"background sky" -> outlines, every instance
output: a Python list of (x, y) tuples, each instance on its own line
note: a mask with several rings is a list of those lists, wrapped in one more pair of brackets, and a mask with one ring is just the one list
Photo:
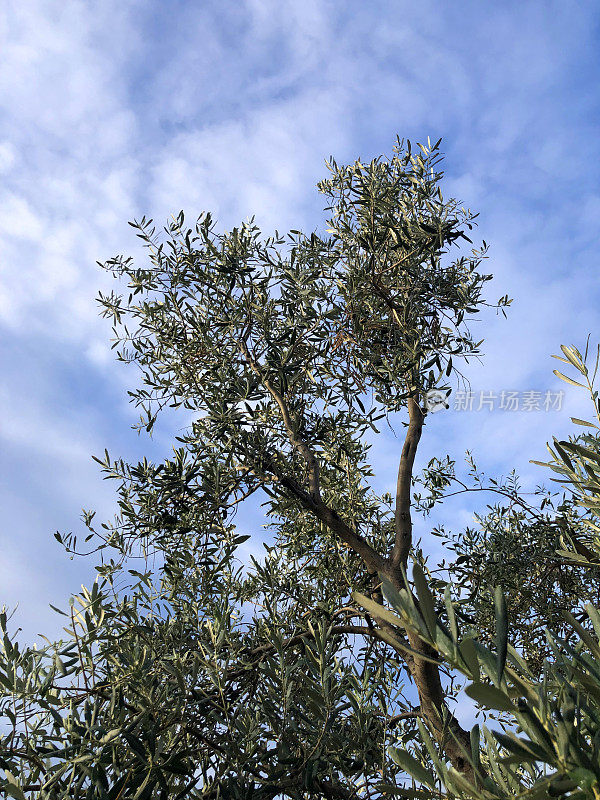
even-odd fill
[[(390, 152), (397, 134), (418, 141), (444, 139), (446, 191), (480, 213), (479, 234), (491, 244), (489, 269), (496, 277), (490, 294), (515, 297), (508, 321), (488, 313), (475, 327), (486, 338), (484, 363), (468, 370), (475, 391), (567, 390), (552, 374), (559, 344), (600, 340), (598, 225), (600, 215), (599, 60), (598, 2), (502, 2), (263, 0), (188, 2), (181, 0), (4, 0), (0, 14), (0, 333), (2, 341), (2, 381), (0, 387), (0, 602), (19, 607), (16, 618), (26, 637), (59, 631), (60, 623), (47, 604), (62, 605), (81, 583), (93, 580), (94, 559), (70, 561), (51, 534), (79, 530), (80, 508), (96, 508), (104, 518), (112, 512), (113, 492), (90, 457), (104, 451), (130, 459), (167, 456), (179, 419), (159, 428), (152, 442), (130, 430), (138, 418), (125, 393), (138, 380), (134, 369), (117, 365), (109, 348), (110, 326), (98, 317), (95, 295), (110, 284), (96, 263), (119, 253), (141, 256), (128, 220), (146, 214), (160, 223), (183, 208), (190, 219), (210, 209), (225, 228), (254, 215), (263, 229), (314, 228), (322, 224), (322, 200), (314, 184), (325, 175), (324, 159), (333, 154), (340, 163)], [(469, 447), (482, 466), (496, 475), (519, 469), (527, 486), (547, 478), (529, 459), (544, 457), (546, 440), (571, 430), (570, 414), (584, 415), (582, 398), (568, 390), (562, 412), (446, 411), (429, 417), (419, 462), (448, 453), (458, 458)], [(401, 442), (387, 433), (373, 451), (380, 486), (393, 484)], [(461, 497), (446, 513), (449, 526), (469, 524), (473, 503)], [(241, 518), (257, 549), (262, 535), (257, 515)], [(417, 535), (426, 534), (428, 525), (418, 522)]]

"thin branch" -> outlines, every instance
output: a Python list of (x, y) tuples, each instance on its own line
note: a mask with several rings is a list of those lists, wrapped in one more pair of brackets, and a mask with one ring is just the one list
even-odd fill
[(313, 501), (320, 502), (320, 469), (317, 457), (302, 437), (298, 435), (297, 426), (282, 395), (262, 372), (256, 361), (251, 355), (245, 341), (240, 339), (239, 346), (241, 351), (250, 367), (260, 379), (267, 390), (279, 407), (283, 423), (290, 442), (294, 448), (303, 458), (307, 466), (308, 474), (309, 491)]
[(387, 719), (386, 722), (387, 727), (393, 728), (401, 721), (409, 719), (417, 719), (422, 717), (422, 712), (419, 709), (411, 711), (403, 712), (392, 716)]

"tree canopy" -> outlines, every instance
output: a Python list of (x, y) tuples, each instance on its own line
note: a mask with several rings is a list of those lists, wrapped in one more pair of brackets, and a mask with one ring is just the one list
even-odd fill
[[(517, 478), (486, 480), (474, 467), (467, 485), (443, 453), (415, 475), (415, 456), (427, 422), (427, 392), (447, 393), (462, 379), (461, 365), (481, 352), (468, 324), (486, 306), (504, 311), (509, 297), (490, 304), (484, 291), (491, 276), (482, 270), (488, 246), (472, 244), (476, 215), (442, 194), (440, 143), (417, 146), (398, 140), (391, 156), (345, 166), (329, 160), (329, 177), (317, 186), (327, 201), (328, 221), (323, 232), (263, 235), (253, 220), (222, 233), (208, 212), (189, 228), (182, 212), (160, 231), (150, 219), (132, 223), (147, 252), (142, 266), (121, 255), (104, 264), (122, 288), (99, 298), (104, 316), (112, 319), (118, 359), (139, 365), (140, 383), (129, 395), (141, 412), (139, 428), (150, 432), (163, 409), (180, 409), (188, 424), (163, 463), (97, 457), (105, 477), (116, 482), (119, 514), (98, 526), (93, 511), (82, 516), (97, 559), (98, 578), (64, 609), (66, 639), (41, 648), (18, 644), (6, 610), (0, 616), (4, 640), (0, 663), (0, 787), (13, 798), (112, 800), (241, 798), (518, 797), (600, 797), (598, 705), (600, 698), (597, 523), (600, 461), (596, 423), (586, 423), (589, 433), (553, 445), (550, 466), (559, 475), (560, 493), (540, 489), (533, 503), (522, 495)], [(453, 491), (490, 491), (497, 502), (467, 531), (436, 531), (448, 544), (449, 562), (430, 564), (426, 538), (413, 542), (413, 515), (428, 512)], [(403, 434), (394, 495), (376, 491), (371, 445), (387, 424)], [(239, 510), (259, 500), (268, 528), (263, 557), (245, 557)], [(453, 712), (461, 676), (470, 682), (466, 692), (501, 728), (465, 730)], [(585, 353), (564, 347), (562, 359), (584, 377), (597, 411), (600, 407)], [(57, 535), (69, 552), (78, 552), (75, 536)]]

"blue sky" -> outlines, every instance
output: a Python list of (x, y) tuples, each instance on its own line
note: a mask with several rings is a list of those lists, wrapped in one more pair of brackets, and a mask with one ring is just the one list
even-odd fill
[[(61, 604), (83, 582), (93, 580), (93, 561), (69, 561), (52, 536), (54, 530), (78, 531), (80, 507), (97, 508), (100, 517), (111, 513), (113, 495), (90, 456), (104, 451), (128, 458), (167, 455), (176, 421), (162, 427), (152, 442), (129, 430), (137, 415), (127, 404), (126, 389), (137, 381), (135, 373), (114, 363), (108, 346), (110, 329), (98, 316), (94, 298), (108, 279), (95, 264), (117, 253), (140, 254), (127, 220), (145, 215), (162, 221), (182, 207), (190, 217), (209, 209), (227, 227), (254, 214), (263, 229), (314, 228), (322, 223), (321, 200), (314, 187), (330, 153), (340, 162), (391, 151), (396, 134), (416, 140), (444, 138), (447, 193), (481, 213), (479, 233), (491, 244), (489, 267), (494, 274), (493, 297), (509, 294), (516, 299), (508, 320), (489, 315), (476, 326), (487, 339), (484, 364), (468, 370), (475, 390), (560, 390), (550, 356), (561, 344), (600, 340), (598, 226), (600, 214), (599, 63), (599, 5), (594, 2), (343, 2), (264, 0), (230, 2), (5, 0), (0, 16), (0, 326), (3, 378), (0, 388), (0, 463), (1, 467), (0, 602), (19, 606), (17, 619), (28, 636), (60, 629), (47, 603)], [(444, 412), (430, 417), (420, 461), (449, 452), (457, 458), (467, 447), (496, 475), (517, 466), (530, 483), (545, 477), (528, 459), (543, 456), (547, 439), (570, 430), (569, 414), (583, 414), (581, 398), (569, 390), (562, 412)], [(375, 449), (379, 485), (393, 483), (400, 442), (388, 435)], [(447, 510), (449, 525), (469, 522), (472, 504), (462, 499)], [(243, 522), (260, 541), (259, 519), (250, 516)]]

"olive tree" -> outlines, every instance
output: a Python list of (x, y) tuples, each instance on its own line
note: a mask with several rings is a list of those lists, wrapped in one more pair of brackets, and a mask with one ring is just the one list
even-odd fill
[[(451, 708), (456, 689), (448, 670), (464, 670), (454, 607), (448, 579), (434, 578), (413, 542), (413, 511), (425, 502), (413, 496), (415, 457), (427, 418), (427, 392), (447, 392), (460, 376), (460, 363), (481, 352), (468, 323), (487, 303), (483, 288), (491, 276), (480, 271), (488, 247), (473, 247), (474, 214), (442, 196), (439, 143), (413, 149), (399, 140), (391, 157), (341, 167), (331, 159), (328, 178), (319, 184), (329, 212), (326, 232), (263, 235), (253, 221), (223, 233), (206, 213), (190, 228), (181, 213), (161, 231), (148, 219), (133, 224), (147, 251), (142, 265), (120, 256), (104, 264), (123, 288), (100, 298), (103, 314), (113, 320), (117, 357), (139, 366), (141, 381), (130, 397), (141, 411), (140, 428), (151, 431), (162, 409), (181, 409), (189, 423), (164, 463), (98, 459), (106, 476), (118, 483), (119, 515), (98, 527), (91, 511), (83, 517), (101, 562), (95, 585), (74, 599), (67, 613), (67, 639), (43, 649), (18, 646), (4, 614), (4, 653), (0, 661), (1, 710), (5, 723), (0, 758), (4, 791), (17, 798), (289, 798), (419, 796), (434, 775), (405, 749), (416, 737), (428, 747), (418, 752), (428, 767), (440, 765), (440, 779), (476, 788), (493, 779), (480, 764), (476, 733), (463, 729)], [(387, 423), (403, 431), (394, 496), (376, 491), (370, 445)], [(256, 500), (261, 503), (269, 530), (264, 556), (245, 561), (235, 514)], [(469, 613), (476, 622), (463, 646), (471, 667), (497, 619), (482, 614), (487, 595), (475, 592)], [(441, 460), (421, 476), (433, 503), (438, 502), (455, 477)], [(518, 498), (517, 487), (494, 484), (486, 488)], [(556, 514), (542, 505), (544, 525), (556, 526)], [(452, 633), (442, 648), (436, 634), (440, 624)], [(556, 510), (575, 529), (581, 517)], [(77, 551), (75, 537), (61, 537), (68, 549)], [(422, 787), (404, 788), (410, 772)], [(521, 608), (520, 625), (526, 626), (528, 608)]]

